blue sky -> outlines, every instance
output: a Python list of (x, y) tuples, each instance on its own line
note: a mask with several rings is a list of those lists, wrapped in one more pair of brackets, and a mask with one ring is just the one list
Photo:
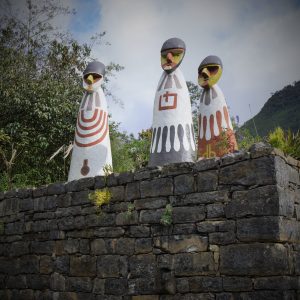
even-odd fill
[[(180, 67), (186, 80), (197, 83), (197, 69), (201, 61), (208, 55), (218, 55), (223, 61), (224, 70), (219, 85), (224, 94), (232, 116), (239, 115), (241, 124), (250, 118), (249, 103), (254, 114), (258, 113), (271, 94), (287, 85), (300, 80), (300, 33), (300, 0), (142, 0), (62, 0), (64, 4), (76, 10), (78, 14), (58, 19), (57, 24), (73, 33), (74, 37), (83, 42), (89, 42), (89, 38), (96, 33), (107, 32), (104, 40), (112, 44), (108, 46), (103, 43), (93, 48), (93, 56), (105, 64), (115, 61), (126, 68), (110, 81), (109, 90), (123, 102), (123, 108), (109, 99), (109, 108), (114, 120), (121, 123), (121, 128), (126, 131), (136, 133), (151, 126), (153, 105), (156, 87), (162, 72), (160, 65), (160, 48), (164, 41), (171, 37), (179, 37), (185, 41), (187, 48), (185, 57)], [(13, 0), (20, 6), (25, 0)], [(0, 0), (2, 5), (8, 0)]]

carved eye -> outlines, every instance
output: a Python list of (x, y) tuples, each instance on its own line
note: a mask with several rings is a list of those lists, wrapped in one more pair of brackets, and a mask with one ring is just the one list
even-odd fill
[(218, 72), (219, 66), (208, 66), (207, 68), (211, 74), (214, 74)]

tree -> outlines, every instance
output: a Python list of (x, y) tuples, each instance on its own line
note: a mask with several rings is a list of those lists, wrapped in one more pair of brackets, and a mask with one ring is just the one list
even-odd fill
[[(23, 178), (23, 184), (30, 185), (38, 185), (56, 181), (66, 180), (69, 161), (57, 155), (53, 160), (48, 161), (52, 154), (63, 145), (67, 145), (74, 139), (74, 129), (79, 103), (82, 97), (81, 74), (88, 62), (93, 59), (91, 55), (92, 44), (81, 44), (67, 33), (57, 32), (51, 22), (57, 15), (72, 13), (68, 8), (58, 5), (56, 0), (35, 2), (28, 0), (27, 5), (28, 13), (26, 22), (14, 17), (5, 16), (0, 33), (0, 71), (2, 75), (0, 81), (0, 127), (4, 136), (8, 137), (0, 146), (1, 159), (0, 168), (10, 185), (21, 185), (16, 182), (16, 178)], [(117, 64), (110, 64), (108, 68), (107, 81), (111, 74), (123, 68)], [(105, 33), (101, 33), (98, 37), (94, 37), (93, 41), (103, 37)], [(8, 168), (5, 160), (10, 160), (14, 158)]]

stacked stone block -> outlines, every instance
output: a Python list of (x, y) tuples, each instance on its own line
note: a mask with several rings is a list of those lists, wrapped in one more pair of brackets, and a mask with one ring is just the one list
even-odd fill
[[(66, 300), (70, 299), (153, 300), (186, 300), (203, 299), (207, 300), (248, 299), (300, 299), (300, 197), (299, 162), (289, 158), (263, 144), (256, 144), (247, 152), (239, 152), (216, 159), (203, 160), (196, 163), (183, 163), (154, 168), (146, 168), (133, 173), (112, 174), (107, 177), (88, 178), (64, 184), (58, 183), (32, 190), (15, 190), (0, 194), (0, 299), (49, 299)], [(106, 187), (111, 191), (110, 205), (102, 206), (101, 213), (89, 199), (89, 193)], [(172, 206), (171, 225), (163, 225), (161, 221), (168, 204)], [(133, 205), (134, 209), (129, 210), (129, 204)]]

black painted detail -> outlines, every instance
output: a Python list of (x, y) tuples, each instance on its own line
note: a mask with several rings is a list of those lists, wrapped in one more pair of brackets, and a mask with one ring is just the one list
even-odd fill
[(168, 126), (164, 126), (163, 128), (162, 135), (162, 148), (161, 152), (166, 152), (166, 144), (168, 132)]
[(158, 127), (157, 132), (156, 143), (154, 152), (157, 152), (158, 150), (158, 146), (160, 138), (161, 132), (161, 127)]

